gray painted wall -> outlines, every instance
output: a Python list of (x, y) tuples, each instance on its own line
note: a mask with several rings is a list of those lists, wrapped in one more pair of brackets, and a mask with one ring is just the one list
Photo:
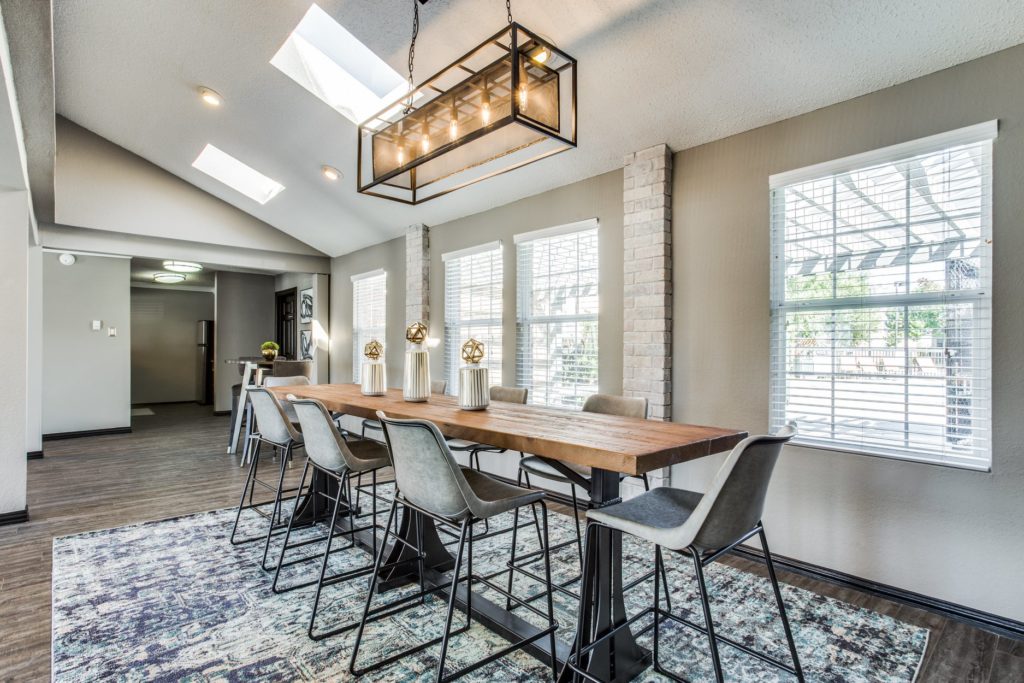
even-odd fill
[[(4, 323), (0, 328), (0, 374), (8, 388), (0, 394), (0, 458), (0, 514), (24, 510), (26, 506), (26, 433), (27, 337), (26, 332), (28, 321), (27, 296), (9, 296), (4, 307)], [(25, 293), (29, 279), (28, 264), (29, 205), (27, 191), (0, 192), (0, 291), (10, 293)], [(3, 44), (0, 40), (0, 58), (5, 58), (2, 52)], [(0, 156), (0, 164), (11, 161)], [(0, 112), (4, 107), (4, 102), (0, 99)]]
[[(1019, 522), (1024, 512), (1024, 421), (1020, 420), (1024, 385), (1024, 191), (1024, 45), (851, 101), (676, 154), (674, 192), (675, 337), (674, 414), (679, 421), (725, 424), (761, 432), (768, 426), (769, 342), (769, 175), (997, 118), (1001, 128), (994, 147), (994, 304), (993, 466), (990, 474), (820, 450), (791, 448), (781, 457), (770, 492), (765, 520), (775, 552), (1016, 619), (1024, 619), (1024, 593), (1020, 586), (1024, 541)], [(716, 462), (674, 468), (673, 486), (701, 488), (706, 482)]]
[(352, 298), (353, 292), (351, 276), (381, 268), (387, 272), (387, 308), (385, 354), (389, 387), (401, 387), (405, 339), (405, 236), (332, 259), (330, 283), (330, 381), (336, 383), (352, 382)]
[(216, 349), (215, 354), (215, 411), (227, 411), (231, 409), (232, 385), (242, 382), (236, 366), (224, 363), (225, 359), (260, 355), (260, 343), (274, 338), (274, 276), (218, 271), (215, 292)]
[(131, 400), (132, 404), (192, 401), (196, 398), (196, 321), (214, 319), (214, 296), (212, 292), (132, 287), (130, 296), (131, 314)]
[[(131, 339), (130, 308), (130, 261), (126, 258), (79, 255), (75, 264), (70, 266), (59, 264), (57, 253), (43, 253), (43, 319), (42, 426), (43, 434), (130, 427)], [(100, 320), (103, 328), (96, 332), (91, 329), (92, 320)], [(107, 336), (110, 327), (116, 328), (117, 337)]]
[(252, 249), (321, 256), (321, 252), (203, 191), (134, 154), (62, 117), (57, 117), (57, 152), (55, 176), (55, 223), (117, 232)]

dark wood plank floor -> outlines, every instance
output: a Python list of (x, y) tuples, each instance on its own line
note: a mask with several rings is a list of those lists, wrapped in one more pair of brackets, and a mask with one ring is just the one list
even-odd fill
[[(0, 681), (47, 681), (50, 676), (50, 612), (51, 544), (53, 537), (236, 505), (245, 474), (236, 456), (226, 455), (227, 417), (214, 417), (209, 409), (185, 404), (154, 406), (156, 415), (134, 418), (132, 434), (82, 438), (44, 443), (46, 459), (29, 461), (29, 523), (0, 528)], [(1024, 644), (969, 627), (934, 614), (784, 571), (780, 577), (786, 582), (927, 627), (932, 631), (919, 681), (1024, 681)], [(763, 572), (762, 566), (734, 557), (730, 562), (755, 572)], [(290, 475), (297, 478), (302, 466), (296, 466)]]

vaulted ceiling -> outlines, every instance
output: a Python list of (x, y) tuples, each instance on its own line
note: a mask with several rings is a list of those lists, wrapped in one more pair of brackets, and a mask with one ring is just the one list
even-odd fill
[[(410, 222), (437, 224), (620, 167), (624, 153), (662, 142), (683, 149), (854, 97), (1024, 42), (1024, 3), (1004, 0), (836, 0), (514, 0), (515, 20), (546, 36), (579, 60), (579, 148), (414, 208), (360, 195), (355, 190), (356, 126), (268, 63), (309, 7), (311, 0), (166, 0), (159, 2), (125, 2), (121, 0), (55, 0), (53, 13), (57, 112), (208, 192), (332, 256), (396, 237)], [(416, 75), (421, 78), (436, 71), (501, 27), (506, 17), (501, 0), (430, 0), (421, 10), (422, 25), (416, 51)], [(404, 74), (413, 0), (321, 0), (317, 4), (399, 72)], [(262, 206), (190, 167), (205, 144), (212, 143), (281, 182), (287, 189)], [(219, 110), (202, 106), (195, 92), (200, 84), (218, 90), (226, 100)], [(320, 175), (322, 164), (334, 165), (346, 175), (335, 184)]]

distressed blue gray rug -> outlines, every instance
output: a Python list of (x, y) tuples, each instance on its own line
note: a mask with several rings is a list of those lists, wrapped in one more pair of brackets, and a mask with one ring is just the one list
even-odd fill
[[(53, 542), (53, 612), (52, 673), (54, 681), (349, 681), (347, 666), (354, 636), (351, 632), (316, 643), (305, 637), (312, 587), (275, 595), (270, 589), (271, 577), (258, 567), (263, 543), (233, 547), (227, 542), (235, 511), (224, 510), (57, 538)], [(810, 681), (914, 681), (927, 644), (928, 630), (798, 588), (782, 585), (806, 677)], [(707, 569), (717, 630), (789, 661), (768, 580), (718, 563)], [(368, 663), (440, 633), (444, 617), (444, 602), (436, 600), (368, 626), (359, 663)], [(695, 681), (713, 679), (706, 643), (700, 634), (666, 624), (661, 647), (669, 667)], [(469, 675), (467, 681), (547, 681), (550, 669), (543, 663), (519, 651)], [(325, 588), (321, 628), (360, 615), (367, 584), (357, 580)], [(688, 560), (666, 556), (674, 610), (701, 624), (702, 620), (695, 580)], [(469, 632), (453, 638), (449, 656), (449, 671), (499, 649), (505, 641), (477, 624)], [(792, 678), (726, 646), (721, 647), (726, 678), (735, 681), (786, 681)], [(363, 678), (375, 681), (433, 680), (437, 649), (431, 648), (403, 662)], [(509, 534), (477, 542), (473, 569), (480, 573), (501, 568), (509, 555)], [(652, 551), (647, 545), (628, 538), (624, 544), (624, 566), (637, 575), (651, 566)], [(576, 604), (570, 597), (558, 597), (559, 637), (568, 642), (573, 634)], [(556, 578), (574, 576), (578, 569), (574, 547), (559, 552), (552, 566)], [(369, 562), (366, 552), (354, 550), (332, 554), (331, 572)], [(282, 574), (284, 586), (315, 575), (320, 565), (315, 561), (297, 565)], [(571, 518), (552, 514), (552, 542), (574, 537)], [(628, 593), (627, 608), (638, 611), (651, 603), (651, 582)], [(250, 512), (244, 516), (248, 534), (263, 529), (264, 519)], [(520, 535), (520, 550), (535, 548), (536, 535), (525, 529)], [(516, 592), (532, 592), (538, 586), (525, 579), (516, 579)], [(379, 605), (397, 595), (391, 591), (374, 602)], [(640, 680), (662, 680), (650, 670)], [(649, 647), (649, 633), (639, 641)]]

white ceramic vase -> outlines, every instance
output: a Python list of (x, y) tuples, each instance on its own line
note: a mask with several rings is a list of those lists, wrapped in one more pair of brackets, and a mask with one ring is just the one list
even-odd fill
[(424, 402), (429, 399), (431, 386), (429, 363), (429, 353), (418, 344), (414, 344), (406, 351), (405, 358), (403, 393), (404, 400), (412, 402)]
[(489, 404), (489, 386), (488, 369), (477, 364), (473, 363), (460, 368), (460, 379), (458, 396), (460, 408), (466, 410), (485, 410)]
[(378, 361), (367, 361), (362, 364), (361, 373), (361, 394), (368, 396), (380, 396), (385, 394), (387, 389), (386, 374), (386, 363)]

